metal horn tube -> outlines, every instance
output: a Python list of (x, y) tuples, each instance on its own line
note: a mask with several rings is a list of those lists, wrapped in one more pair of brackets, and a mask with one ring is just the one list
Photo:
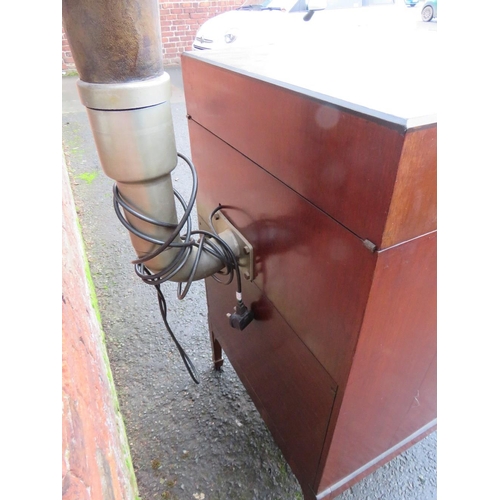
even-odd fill
[[(171, 171), (177, 166), (177, 154), (170, 103), (170, 76), (163, 71), (158, 5), (156, 0), (63, 0), (63, 19), (68, 39), (80, 78), (78, 85), (81, 101), (86, 108), (103, 172), (115, 181), (124, 200), (139, 212), (153, 219), (172, 224), (178, 223), (171, 177)], [(167, 240), (174, 230), (143, 221), (129, 214), (124, 214), (128, 222), (138, 230), (157, 240)], [(197, 280), (211, 275), (223, 268), (224, 264), (210, 253), (202, 252), (194, 279)], [(144, 263), (153, 273), (157, 273), (172, 263), (180, 250), (171, 248)], [(195, 247), (184, 266), (172, 277), (171, 281), (187, 281), (199, 250)], [(130, 233), (131, 241), (138, 257), (146, 255), (157, 246)], [(239, 254), (234, 238), (228, 238), (227, 244)]]
[(62, 0), (63, 21), (74, 61), (81, 79), (90, 83), (108, 83), (127, 82), (135, 80), (143, 80), (160, 76), (163, 72), (161, 33), (158, 4), (157, 0)]

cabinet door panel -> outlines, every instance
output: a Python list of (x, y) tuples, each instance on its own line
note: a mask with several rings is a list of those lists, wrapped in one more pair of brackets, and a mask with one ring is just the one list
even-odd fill
[(335, 396), (337, 385), (259, 289), (253, 284), (246, 282), (243, 289), (245, 301), (255, 311), (256, 319), (242, 332), (230, 328), (226, 313), (232, 310), (235, 303), (234, 287), (222, 285), (209, 278), (206, 284), (210, 327), (254, 402), (299, 481), (312, 487), (316, 473)]
[(285, 185), (200, 126), (190, 120), (190, 131), (193, 148), (193, 158), (199, 172), (198, 212), (205, 218), (219, 203), (229, 207), (223, 211), (254, 247), (257, 273), (255, 283), (334, 379), (341, 385), (347, 375), (360, 328), (377, 256), (368, 251), (358, 238)]

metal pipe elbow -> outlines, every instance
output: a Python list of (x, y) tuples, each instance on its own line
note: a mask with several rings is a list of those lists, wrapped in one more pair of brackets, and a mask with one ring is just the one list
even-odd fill
[[(127, 222), (135, 230), (130, 232), (131, 242), (139, 259), (151, 254), (160, 246), (138, 235), (143, 234), (156, 241), (169, 241), (178, 222), (171, 173), (177, 164), (177, 154), (170, 102), (170, 76), (165, 74), (149, 80), (107, 84), (96, 84), (79, 81), (78, 85), (81, 101), (86, 107), (101, 165), (105, 174), (115, 181), (123, 200), (138, 213), (152, 220), (161, 221), (160, 225), (151, 223), (125, 211), (123, 215)], [(188, 257), (179, 259), (179, 246), (173, 246), (143, 263), (154, 275), (173, 265), (175, 270), (177, 261), (185, 262), (168, 280), (183, 282), (189, 279), (201, 279), (220, 271), (225, 264), (209, 252), (199, 251), (197, 247), (190, 248)], [(238, 251), (234, 238), (226, 236), (232, 249)], [(178, 234), (172, 242), (179, 244), (181, 240)], [(192, 276), (194, 266), (196, 270)]]

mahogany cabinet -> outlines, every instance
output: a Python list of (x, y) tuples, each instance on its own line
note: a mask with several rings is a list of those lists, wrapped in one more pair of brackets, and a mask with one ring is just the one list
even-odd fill
[(274, 67), (269, 54), (257, 51), (239, 58), (232, 54), (206, 51), (183, 54), (182, 64), (192, 155), (199, 176), (198, 211), (201, 226), (206, 226), (208, 214), (221, 203), (224, 214), (253, 245), (255, 253), (255, 279), (243, 281), (244, 298), (257, 318), (242, 332), (232, 329), (226, 316), (234, 307), (234, 288), (206, 280), (209, 320), (215, 363), (220, 364), (221, 349), (227, 355), (299, 481), (306, 499), (330, 499), (436, 429), (436, 118), (432, 113), (401, 116), (381, 104), (344, 99), (332, 84), (312, 83)]

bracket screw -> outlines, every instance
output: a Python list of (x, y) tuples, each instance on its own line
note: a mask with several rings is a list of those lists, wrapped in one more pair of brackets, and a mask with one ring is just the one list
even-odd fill
[(244, 252), (246, 255), (250, 254), (250, 249), (246, 244), (244, 247)]
[(250, 273), (247, 271), (245, 271), (243, 277), (244, 275), (245, 280), (250, 280)]

